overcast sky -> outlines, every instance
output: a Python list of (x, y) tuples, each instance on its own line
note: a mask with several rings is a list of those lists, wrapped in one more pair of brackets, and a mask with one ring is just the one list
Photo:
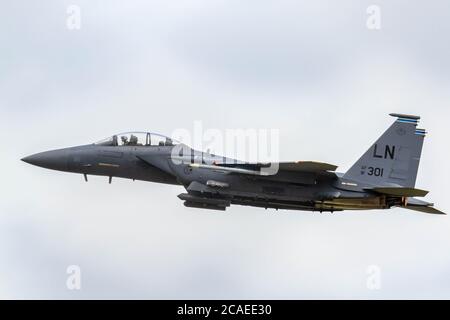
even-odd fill
[[(422, 115), (421, 126), (428, 130), (416, 186), (430, 191), (426, 199), (448, 213), (449, 149), (450, 82), (449, 1), (376, 1), (381, 13), (380, 30), (367, 28), (367, 9), (373, 1), (217, 1), (213, 0), (153, 1), (3, 1), (0, 16), (0, 133), (2, 138), (0, 200), (0, 298), (256, 298), (450, 298), (450, 218), (423, 214), (401, 209), (324, 214), (233, 206), (226, 213), (185, 208), (177, 196), (184, 188), (115, 178), (110, 186), (105, 177), (90, 177), (87, 184), (80, 175), (47, 170), (22, 163), (19, 158), (41, 151), (90, 143), (119, 132), (135, 130), (160, 132), (168, 135), (179, 128), (192, 129), (196, 120), (206, 129), (271, 128), (280, 130), (280, 160), (318, 160), (339, 165), (338, 171), (345, 172), (394, 119), (386, 114), (394, 112)], [(68, 290), (66, 269), (70, 264), (81, 267), (82, 290)], [(81, 30), (67, 28), (68, 8), (72, 3), (81, 9)], [(381, 272), (381, 287), (373, 291), (367, 286), (369, 266), (376, 266)]]

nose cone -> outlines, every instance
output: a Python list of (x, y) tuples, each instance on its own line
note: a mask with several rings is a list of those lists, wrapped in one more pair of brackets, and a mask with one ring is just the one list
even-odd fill
[(55, 150), (34, 154), (21, 159), (23, 161), (30, 164), (46, 168), (55, 170), (66, 171), (68, 166), (67, 165), (68, 159), (67, 152), (64, 148), (59, 150)]

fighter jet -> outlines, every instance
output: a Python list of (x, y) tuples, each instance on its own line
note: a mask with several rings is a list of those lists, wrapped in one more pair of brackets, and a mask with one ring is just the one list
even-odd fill
[(323, 162), (307, 161), (280, 162), (274, 163), (244, 162), (196, 150), (165, 136), (148, 132), (138, 132), (118, 134), (96, 143), (39, 153), (23, 158), (25, 162), (45, 168), (82, 174), (87, 182), (88, 175), (108, 176), (110, 184), (113, 177), (117, 177), (184, 186), (186, 192), (178, 195), (186, 207), (219, 210), (224, 210), (232, 204), (265, 208), (329, 212), (348, 210), (386, 209), (397, 207), (433, 214), (445, 214), (435, 208), (430, 203), (416, 198), (426, 196), (428, 191), (414, 188), (426, 130), (417, 128), (420, 116), (391, 113), (396, 119), (374, 144), (344, 173), (335, 172), (337, 166)]

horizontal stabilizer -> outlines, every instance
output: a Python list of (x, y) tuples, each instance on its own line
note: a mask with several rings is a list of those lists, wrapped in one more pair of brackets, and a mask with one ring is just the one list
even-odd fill
[(425, 213), (434, 214), (440, 214), (445, 215), (447, 214), (431, 206), (422, 206), (412, 205), (408, 205), (403, 207), (401, 208), (403, 208), (417, 211)]
[(373, 191), (379, 193), (392, 196), (405, 197), (424, 197), (427, 193), (428, 195), (428, 191), (419, 189), (404, 187), (378, 187), (374, 188), (370, 188), (364, 189), (368, 191)]

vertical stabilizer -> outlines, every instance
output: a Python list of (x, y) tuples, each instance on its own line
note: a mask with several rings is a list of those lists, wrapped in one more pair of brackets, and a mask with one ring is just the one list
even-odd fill
[(426, 130), (417, 128), (420, 117), (417, 116), (391, 113), (390, 115), (397, 118), (396, 120), (381, 136), (360, 158), (345, 174), (344, 178), (355, 180), (374, 185), (390, 185), (394, 184), (407, 187), (414, 187), (418, 170), (424, 138), (426, 134)]

